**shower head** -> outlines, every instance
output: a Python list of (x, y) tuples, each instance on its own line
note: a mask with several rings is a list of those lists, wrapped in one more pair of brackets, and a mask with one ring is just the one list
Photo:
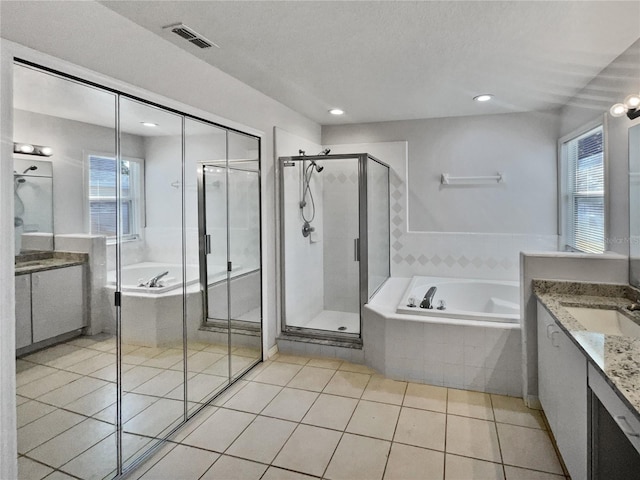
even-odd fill
[(324, 166), (322, 166), (318, 165), (315, 161), (311, 161), (311, 163), (315, 169), (318, 173), (322, 171), (324, 168)]
[(38, 169), (39, 168), (35, 165), (31, 165), (23, 171), (23, 174), (27, 173), (29, 171), (34, 171)]
[(325, 149), (317, 155), (328, 155), (330, 153), (331, 149), (327, 148)]

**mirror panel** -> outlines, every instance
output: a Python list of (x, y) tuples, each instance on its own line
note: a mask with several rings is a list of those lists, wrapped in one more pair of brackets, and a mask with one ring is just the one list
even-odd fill
[(629, 225), (630, 249), (629, 254), (630, 280), (630, 284), (640, 288), (640, 124), (629, 128), (628, 136), (629, 140), (629, 212), (630, 218)]
[[(185, 398), (183, 296), (187, 283), (197, 281), (197, 276), (183, 265), (182, 244), (182, 116), (120, 96), (120, 126), (119, 191), (118, 203), (119, 219), (118, 243), (121, 292), (122, 391), (123, 431), (127, 438), (160, 439), (185, 420)], [(133, 442), (133, 447), (123, 438), (124, 469), (137, 458), (137, 443)]]
[(187, 363), (189, 412), (198, 409), (229, 383), (228, 328), (226, 262), (227, 255), (226, 216), (226, 175), (225, 170), (226, 130), (188, 118), (185, 122), (185, 193), (187, 240), (187, 263), (198, 271), (199, 283), (188, 288), (187, 320), (188, 338), (188, 354)]
[(228, 132), (228, 181), (229, 257), (232, 267), (229, 277), (230, 283), (229, 288), (231, 368), (232, 377), (237, 378), (262, 358), (261, 326), (262, 318), (261, 292), (260, 183), (260, 156), (258, 139), (233, 132)]

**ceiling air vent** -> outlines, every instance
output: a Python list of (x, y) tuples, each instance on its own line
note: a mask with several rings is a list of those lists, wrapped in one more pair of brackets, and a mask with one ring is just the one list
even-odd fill
[(163, 29), (168, 30), (183, 38), (187, 40), (191, 43), (202, 49), (209, 48), (213, 46), (220, 48), (215, 43), (207, 39), (182, 23), (179, 23), (163, 27)]

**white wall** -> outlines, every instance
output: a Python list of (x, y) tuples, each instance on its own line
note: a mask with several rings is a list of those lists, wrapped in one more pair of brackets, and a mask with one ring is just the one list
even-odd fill
[(605, 123), (607, 158), (608, 162), (606, 192), (606, 222), (608, 229), (605, 249), (625, 255), (629, 254), (629, 239), (628, 158), (628, 129), (633, 125), (640, 124), (640, 119), (630, 121), (626, 116), (615, 118), (608, 114), (608, 110), (613, 104), (622, 102), (627, 95), (640, 92), (640, 38), (607, 67), (566, 105), (562, 110), (560, 132), (562, 137), (595, 120), (604, 119)]

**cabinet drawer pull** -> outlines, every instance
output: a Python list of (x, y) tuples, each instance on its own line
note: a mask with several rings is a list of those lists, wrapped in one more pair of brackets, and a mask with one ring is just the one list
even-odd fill
[(624, 433), (628, 436), (636, 437), (640, 437), (640, 434), (634, 431), (626, 419), (625, 416), (615, 416), (614, 419), (622, 431)]
[(552, 346), (558, 348), (559, 346), (560, 345), (556, 343), (555, 338), (556, 338), (555, 336), (560, 333), (558, 330), (556, 330), (551, 333), (551, 338), (550, 336)]
[(547, 338), (551, 338), (550, 333), (550, 328), (552, 328), (555, 326), (552, 324), (550, 324), (546, 326), (546, 334)]

